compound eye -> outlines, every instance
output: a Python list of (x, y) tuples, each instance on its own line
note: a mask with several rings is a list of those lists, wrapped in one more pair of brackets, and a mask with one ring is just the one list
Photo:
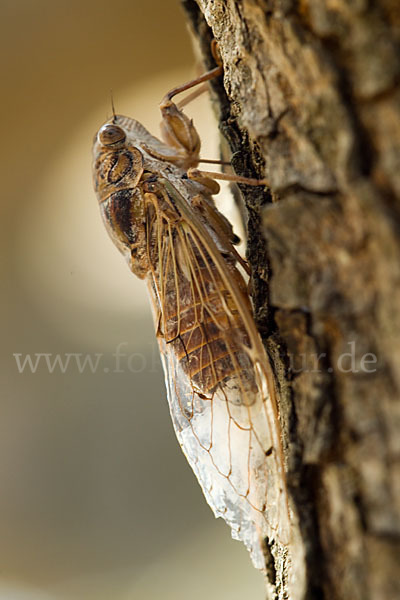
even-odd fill
[(100, 143), (105, 146), (122, 145), (126, 139), (126, 135), (123, 129), (117, 125), (113, 124), (105, 124), (100, 130), (98, 134), (98, 138)]

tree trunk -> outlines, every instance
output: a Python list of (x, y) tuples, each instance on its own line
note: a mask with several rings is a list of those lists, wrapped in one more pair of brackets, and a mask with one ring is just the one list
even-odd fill
[(213, 84), (213, 95), (219, 115), (221, 132), (229, 144), (234, 170), (241, 175), (268, 178), (271, 190), (241, 186), (248, 214), (248, 257), (253, 270), (253, 299), (257, 323), (271, 358), (280, 394), (280, 413), (293, 515), (293, 527), (298, 533), (290, 549), (271, 544), (267, 573), (271, 598), (346, 600), (393, 600), (400, 597), (400, 402), (400, 123), (399, 59), (400, 11), (396, 0), (355, 1), (331, 0), (182, 0), (205, 61), (211, 67), (210, 40), (216, 38), (224, 65), (224, 80)]

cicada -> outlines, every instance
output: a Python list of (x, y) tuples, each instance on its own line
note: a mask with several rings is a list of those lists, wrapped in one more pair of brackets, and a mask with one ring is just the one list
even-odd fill
[[(171, 91), (160, 104), (162, 116), (162, 141), (151, 134), (137, 120), (116, 114), (99, 129), (94, 142), (94, 185), (103, 219), (110, 236), (127, 261), (133, 273), (147, 283), (166, 382), (169, 408), (178, 440), (216, 517), (222, 517), (231, 527), (233, 537), (245, 543), (257, 568), (264, 569), (263, 538), (275, 539), (284, 544), (289, 542), (290, 526), (278, 410), (271, 368), (253, 318), (247, 284), (242, 273), (247, 266), (234, 247), (235, 237), (231, 225), (215, 206), (212, 196), (219, 191), (219, 185), (208, 172), (196, 170), (200, 160), (200, 138), (193, 123), (171, 99), (178, 93), (221, 74), (219, 65), (201, 77)], [(257, 185), (260, 181), (219, 174), (220, 177)]]

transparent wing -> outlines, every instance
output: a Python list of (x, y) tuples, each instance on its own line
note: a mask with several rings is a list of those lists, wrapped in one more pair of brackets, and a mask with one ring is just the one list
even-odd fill
[(232, 529), (232, 536), (246, 543), (256, 567), (265, 568), (262, 539), (267, 536), (286, 544), (289, 540), (289, 519), (279, 427), (272, 381), (268, 382), (269, 364), (253, 321), (243, 279), (229, 256), (222, 256), (213, 240), (213, 234), (169, 183), (165, 190), (180, 218), (173, 219), (160, 208), (159, 199), (155, 200), (148, 222), (149, 248), (152, 266), (149, 287), (166, 381), (170, 411), (179, 442), (202, 487), (207, 500), (217, 517), (223, 517)]

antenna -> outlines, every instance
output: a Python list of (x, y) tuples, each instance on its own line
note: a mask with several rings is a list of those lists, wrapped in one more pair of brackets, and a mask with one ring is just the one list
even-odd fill
[(111, 102), (113, 117), (112, 121), (115, 125), (117, 117), (116, 116), (114, 102), (113, 97), (113, 93), (111, 88), (110, 92)]

